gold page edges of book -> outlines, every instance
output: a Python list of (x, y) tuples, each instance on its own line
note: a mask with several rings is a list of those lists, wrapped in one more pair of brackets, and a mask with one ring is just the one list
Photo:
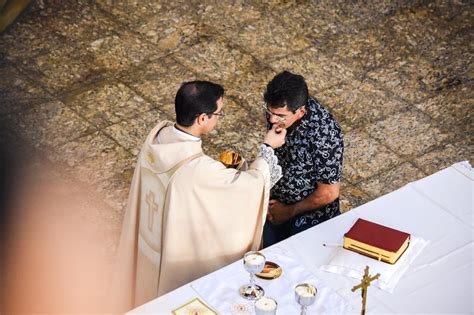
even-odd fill
[(343, 247), (347, 249), (369, 257), (385, 262), (392, 264), (395, 264), (408, 247), (410, 242), (409, 236), (396, 252), (392, 252), (381, 249), (377, 247), (366, 244), (352, 239), (347, 237), (344, 237)]

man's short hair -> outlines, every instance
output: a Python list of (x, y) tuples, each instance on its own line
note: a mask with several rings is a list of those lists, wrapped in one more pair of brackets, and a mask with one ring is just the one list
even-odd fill
[(283, 71), (275, 76), (268, 84), (264, 96), (264, 100), (269, 107), (278, 108), (287, 106), (289, 110), (293, 112), (303, 105), (307, 103), (309, 96), (307, 84), (302, 76), (291, 73), (287, 71)]
[(224, 94), (224, 89), (221, 85), (206, 81), (190, 81), (182, 84), (177, 93), (175, 99), (175, 104), (176, 122), (180, 125), (188, 127), (193, 124), (197, 116), (203, 113), (211, 114), (217, 110), (217, 102)]

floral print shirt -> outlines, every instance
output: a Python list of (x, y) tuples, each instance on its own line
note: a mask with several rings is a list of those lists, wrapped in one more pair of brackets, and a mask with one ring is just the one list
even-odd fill
[[(281, 147), (276, 149), (275, 153), (283, 170), (283, 177), (271, 188), (271, 198), (276, 199), (286, 204), (292, 204), (306, 198), (317, 189), (317, 183), (334, 184), (340, 180), (341, 176), (344, 150), (342, 129), (331, 113), (314, 98), (310, 98), (306, 106), (306, 113), (294, 127), (288, 130), (285, 144)], [(317, 209), (292, 218), (292, 223), (298, 228), (308, 225), (313, 226), (340, 214), (339, 205), (339, 199), (336, 200), (322, 208)]]

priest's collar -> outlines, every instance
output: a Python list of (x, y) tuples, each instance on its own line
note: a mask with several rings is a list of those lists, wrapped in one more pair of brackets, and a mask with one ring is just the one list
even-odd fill
[(176, 125), (177, 124), (173, 124), (173, 132), (174, 132), (181, 135), (186, 137), (187, 138), (192, 141), (198, 141), (202, 140), (200, 138), (190, 134), (184, 131), (179, 129)]

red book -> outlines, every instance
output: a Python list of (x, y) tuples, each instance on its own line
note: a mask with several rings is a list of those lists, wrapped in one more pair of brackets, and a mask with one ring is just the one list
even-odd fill
[(369, 221), (359, 218), (351, 228), (344, 236), (344, 248), (355, 251), (357, 252), (376, 259), (391, 263), (395, 263), (407, 248), (409, 244), (410, 234)]

